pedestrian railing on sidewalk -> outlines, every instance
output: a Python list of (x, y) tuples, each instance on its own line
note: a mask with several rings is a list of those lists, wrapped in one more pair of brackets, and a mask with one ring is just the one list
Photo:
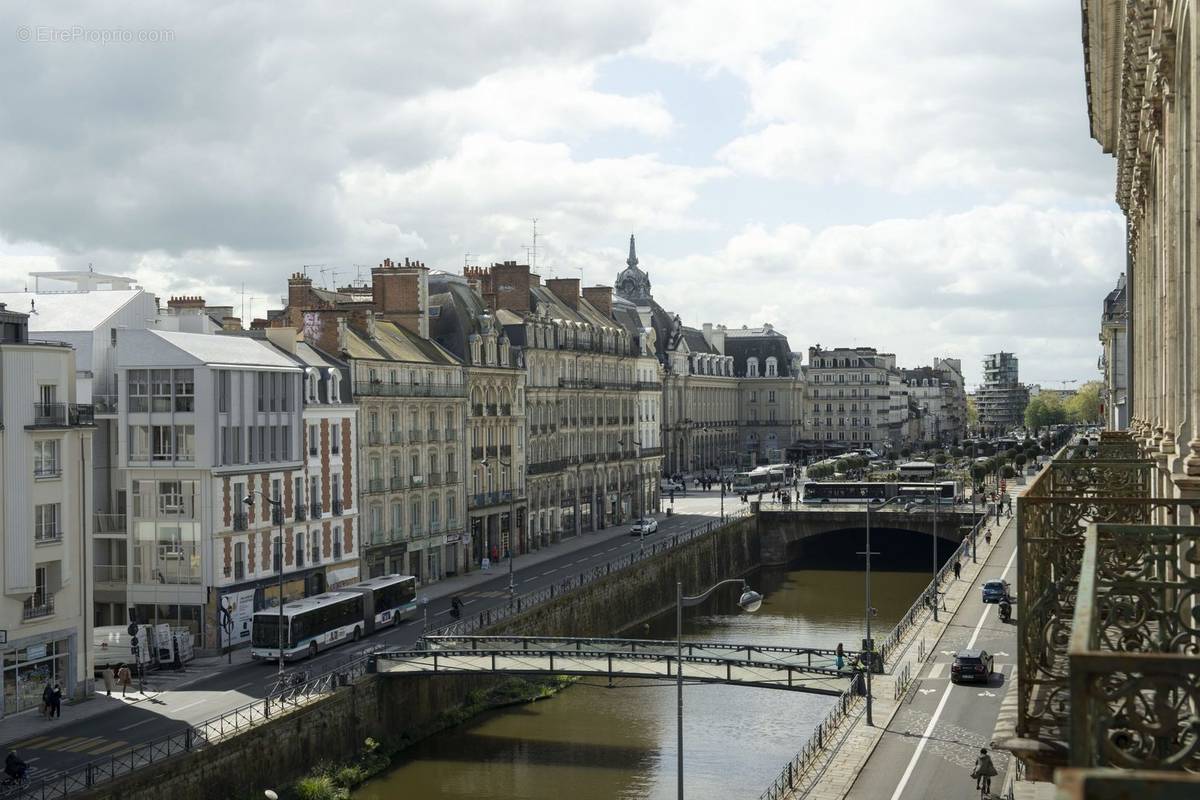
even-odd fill
[[(205, 746), (215, 744), (329, 695), (339, 687), (351, 684), (367, 674), (371, 657), (389, 646), (376, 644), (347, 653), (337, 664), (292, 686), (272, 690), (262, 699), (249, 703), (197, 724), (185, 726), (168, 735), (26, 785), (0, 788), (2, 800), (58, 800), (112, 781), (139, 769)], [(596, 566), (565, 579), (561, 583), (516, 596), (511, 606), (488, 612), (430, 631), (426, 635), (462, 634), (485, 628), (650, 557), (709, 534), (729, 523), (749, 516), (749, 510), (740, 510), (708, 523), (647, 545), (646, 550)]]
[(816, 727), (794, 758), (786, 764), (774, 781), (760, 796), (760, 800), (781, 800), (803, 786), (805, 781), (811, 778), (811, 773), (820, 755), (830, 744), (837, 730), (861, 699), (857, 691), (856, 681), (838, 697), (828, 714)]

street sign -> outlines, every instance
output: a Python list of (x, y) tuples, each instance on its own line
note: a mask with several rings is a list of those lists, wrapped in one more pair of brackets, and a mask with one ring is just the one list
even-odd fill
[(127, 628), (127, 632), (130, 636), (134, 636), (137, 632), (138, 625), (132, 621)]

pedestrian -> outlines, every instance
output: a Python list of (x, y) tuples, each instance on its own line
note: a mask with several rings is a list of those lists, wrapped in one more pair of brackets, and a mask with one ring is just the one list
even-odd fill
[(115, 677), (111, 666), (106, 665), (102, 671), (102, 678), (105, 685), (107, 696), (111, 697), (112, 691), (115, 681)]
[(42, 697), (41, 714), (47, 719), (51, 719), (52, 695), (53, 694), (52, 687), (48, 681), (43, 690)]
[(844, 666), (844, 653), (843, 644), (839, 642), (836, 648), (835, 664), (838, 671), (842, 670)]
[(61, 711), (62, 691), (59, 683), (56, 680), (51, 697), (51, 717), (61, 718)]
[(127, 664), (120, 664), (117, 674), (117, 680), (121, 687), (121, 696), (125, 698), (127, 689), (131, 685), (132, 679), (131, 672)]
[(954, 575), (956, 580), (960, 579), (961, 567), (960, 562), (956, 560), (953, 566)]

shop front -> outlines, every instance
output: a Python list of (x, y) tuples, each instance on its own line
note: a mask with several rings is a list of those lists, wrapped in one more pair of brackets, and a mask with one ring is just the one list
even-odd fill
[(45, 688), (58, 682), (67, 698), (75, 696), (79, 687), (75, 677), (78, 654), (76, 630), (68, 629), (15, 640), (3, 646), (3, 696), (0, 716), (6, 717), (28, 709), (40, 707), (42, 694)]
[(390, 574), (408, 574), (406, 564), (408, 553), (408, 542), (394, 542), (386, 545), (374, 546), (367, 549), (365, 556), (367, 577), (377, 577)]

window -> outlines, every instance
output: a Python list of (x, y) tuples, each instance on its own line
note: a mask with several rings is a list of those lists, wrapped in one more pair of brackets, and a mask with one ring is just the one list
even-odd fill
[(413, 500), (411, 505), (410, 518), (413, 534), (418, 534), (421, 530), (421, 506), (419, 500)]
[(295, 566), (299, 568), (304, 566), (304, 560), (305, 542), (306, 534), (301, 532), (296, 535), (295, 544)]
[(342, 556), (342, 535), (340, 526), (334, 526), (332, 533), (332, 545), (333, 551), (331, 556), (335, 559), (340, 559)]
[(767, 357), (765, 364), (765, 373), (767, 377), (777, 377), (777, 359), (774, 357)]
[(227, 413), (230, 407), (231, 383), (230, 372), (226, 370), (217, 371), (218, 411), (221, 413)]
[(234, 555), (233, 559), (234, 563), (234, 579), (239, 580), (245, 578), (245, 543), (241, 542), (234, 543)]
[(447, 526), (449, 528), (455, 528), (457, 523), (456, 514), (456, 499), (455, 494), (451, 493), (446, 496), (446, 504)]
[(146, 370), (129, 370), (128, 375), (128, 393), (129, 397), (128, 410), (132, 412), (145, 412), (149, 410), (149, 390), (148, 375)]
[(149, 461), (150, 449), (149, 426), (138, 425), (129, 427), (128, 440), (128, 458), (132, 461)]
[(334, 423), (331, 425), (330, 436), (330, 453), (335, 455), (340, 453), (340, 423)]
[(190, 412), (194, 410), (194, 385), (193, 370), (188, 369), (174, 370), (175, 392), (174, 407), (176, 412)]
[(181, 461), (191, 461), (195, 459), (194, 442), (194, 425), (176, 425), (174, 428), (174, 433), (176, 453), (176, 460)]
[(308, 427), (308, 453), (310, 456), (314, 456), (318, 455), (318, 427), (314, 424), (310, 424)]
[(42, 542), (49, 542), (61, 540), (62, 535), (60, 524), (61, 508), (59, 502), (35, 505), (35, 541)]
[(320, 531), (312, 531), (311, 538), (310, 555), (313, 563), (316, 564), (321, 561), (321, 550)]
[(158, 461), (169, 461), (173, 459), (174, 450), (173, 445), (173, 431), (171, 426), (150, 426), (152, 460)]
[(776, 403), (776, 393), (773, 389), (768, 392), (768, 397), (767, 399), (769, 403)]
[(392, 518), (391, 525), (394, 535), (401, 535), (403, 528), (403, 510), (402, 503), (396, 502), (391, 505)]
[(759, 377), (758, 359), (754, 357), (747, 358), (747, 377)]
[(160, 412), (167, 412), (172, 410), (172, 379), (171, 370), (166, 369), (151, 370), (151, 411)]
[(35, 477), (50, 477), (57, 476), (60, 471), (58, 453), (59, 455), (58, 440), (39, 440), (34, 442), (35, 464)]

